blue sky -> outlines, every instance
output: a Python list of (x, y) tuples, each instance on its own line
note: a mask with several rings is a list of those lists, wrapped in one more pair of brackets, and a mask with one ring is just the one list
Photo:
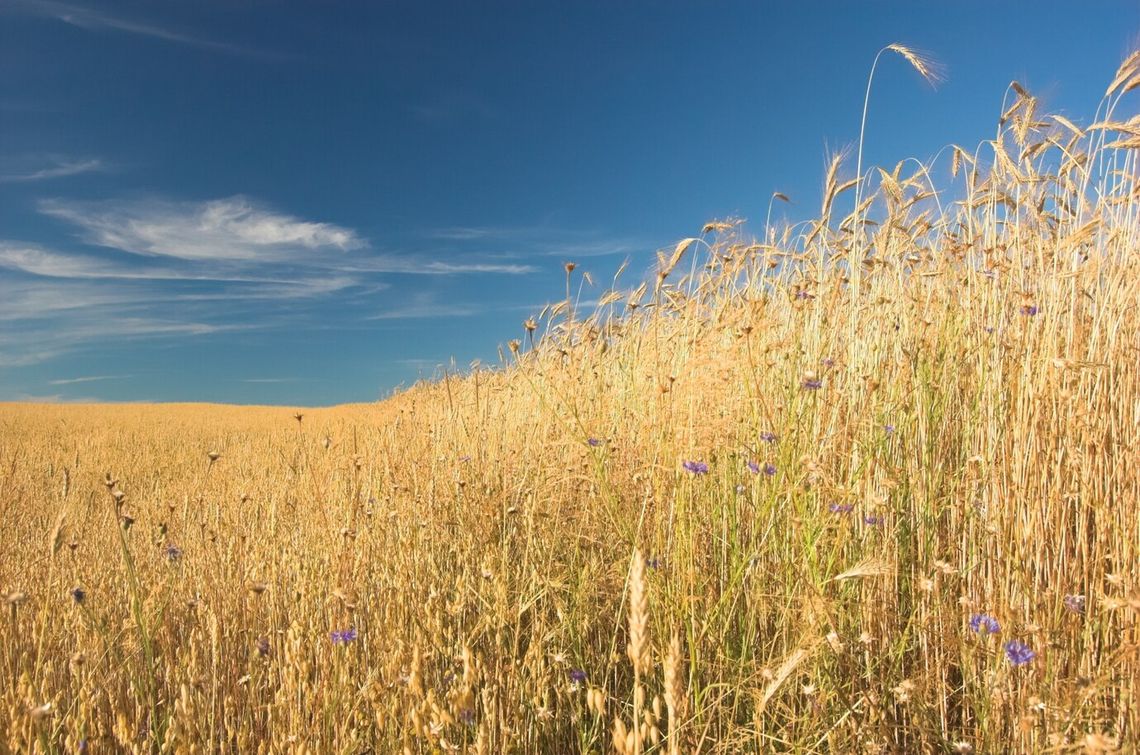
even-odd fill
[(825, 153), (856, 141), (866, 74), (877, 49), (895, 40), (929, 52), (947, 66), (948, 80), (935, 91), (899, 58), (883, 59), (872, 95), (864, 162), (891, 164), (906, 157), (928, 158), (949, 142), (971, 145), (993, 135), (1006, 85), (1017, 78), (1054, 110), (1087, 124), (1117, 65), (1139, 38), (1140, 2), (1022, 3), (486, 2), (281, 3), (262, 0), (119, 2), (0, 0), (0, 400), (210, 401), (310, 405), (372, 400), (448, 362), (496, 361), (498, 345), (522, 334), (521, 321), (561, 295), (564, 261), (575, 261), (603, 284), (627, 257), (633, 282), (649, 267), (656, 249), (697, 232), (706, 220), (739, 215), (761, 224), (772, 191), (790, 194), (787, 218), (806, 218), (818, 205)]

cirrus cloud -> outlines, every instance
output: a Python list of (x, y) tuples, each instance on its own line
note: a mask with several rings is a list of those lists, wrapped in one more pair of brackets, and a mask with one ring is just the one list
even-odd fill
[(85, 242), (141, 255), (189, 260), (236, 260), (270, 262), (304, 262), (313, 252), (324, 251), (340, 252), (364, 246), (364, 242), (353, 230), (329, 223), (307, 221), (268, 209), (242, 195), (203, 202), (175, 202), (156, 200), (87, 202), (44, 200), (39, 203), (40, 213), (77, 225)]

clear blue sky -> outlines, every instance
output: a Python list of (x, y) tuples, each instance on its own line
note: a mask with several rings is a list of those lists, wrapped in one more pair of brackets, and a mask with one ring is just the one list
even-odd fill
[(122, 2), (0, 0), (0, 399), (180, 400), (309, 405), (371, 400), (447, 361), (496, 360), (497, 345), (521, 334), (524, 317), (561, 296), (563, 262), (573, 259), (603, 282), (628, 256), (634, 281), (649, 265), (655, 249), (696, 232), (706, 220), (737, 214), (761, 223), (770, 193), (790, 194), (789, 218), (807, 217), (818, 206), (825, 151), (855, 142), (867, 71), (878, 48), (895, 40), (928, 51), (947, 65), (948, 81), (933, 91), (900, 58), (883, 59), (872, 97), (865, 161), (891, 164), (906, 156), (929, 157), (950, 141), (971, 145), (993, 134), (1005, 86), (1017, 78), (1042, 98), (1043, 105), (1087, 124), (1118, 63), (1140, 33), (1140, 3), (831, 2), (459, 2), (279, 3), (266, 0), (181, 0)]

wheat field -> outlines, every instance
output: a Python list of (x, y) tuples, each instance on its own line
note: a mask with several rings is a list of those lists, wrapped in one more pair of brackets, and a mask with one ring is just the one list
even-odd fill
[(1136, 751), (1140, 673), (1140, 118), (1117, 115), (1140, 85), (1140, 52), (1126, 59), (1087, 126), (1039, 112), (1036, 98), (1014, 82), (995, 138), (849, 179), (843, 154), (831, 159), (816, 220), (780, 228), (720, 220), (661, 253), (658, 268), (627, 285), (620, 278), (587, 309), (576, 302), (591, 281), (567, 263), (566, 298), (526, 323), (495, 366), (442, 375), (377, 404), (318, 409), (197, 405), (0, 405), (0, 746), (11, 752), (314, 753), (1000, 753)]

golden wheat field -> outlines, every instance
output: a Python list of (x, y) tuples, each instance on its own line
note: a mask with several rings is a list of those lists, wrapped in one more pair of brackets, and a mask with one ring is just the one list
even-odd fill
[(1140, 666), (1140, 118), (1116, 115), (1140, 83), (1140, 52), (1125, 61), (1087, 125), (1039, 112), (1034, 95), (1013, 83), (996, 138), (846, 180), (842, 154), (831, 160), (817, 220), (782, 229), (718, 221), (661, 253), (659, 268), (628, 286), (618, 279), (587, 312), (572, 297), (585, 271), (567, 264), (567, 298), (526, 323), (498, 366), (442, 376), (377, 404), (320, 409), (194, 405), (0, 406), (0, 628), (0, 746), (11, 752), (312, 753), (1003, 753), (1136, 751)]

